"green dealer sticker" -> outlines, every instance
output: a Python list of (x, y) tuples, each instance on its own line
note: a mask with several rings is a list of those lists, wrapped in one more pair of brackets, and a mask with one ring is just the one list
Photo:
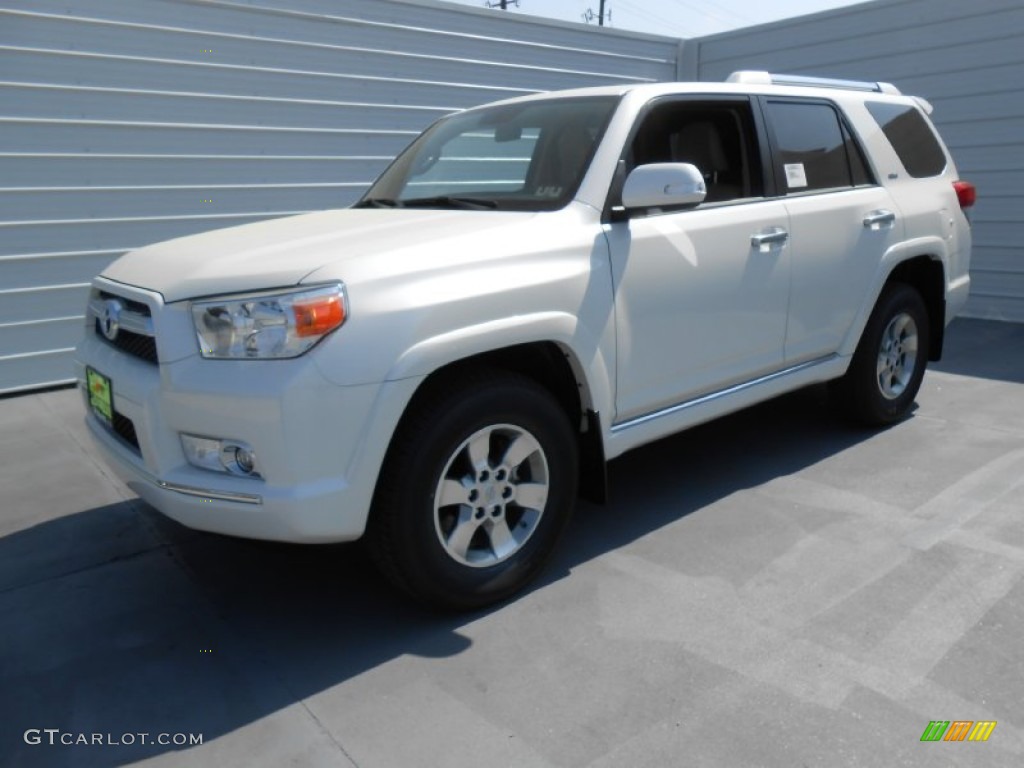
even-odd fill
[(110, 379), (91, 368), (87, 368), (86, 373), (89, 396), (89, 404), (95, 414), (108, 425), (112, 425), (112, 416), (113, 412), (112, 401), (112, 389)]

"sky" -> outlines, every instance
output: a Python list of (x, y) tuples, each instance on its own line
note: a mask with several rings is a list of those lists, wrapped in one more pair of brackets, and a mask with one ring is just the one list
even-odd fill
[[(620, 29), (687, 38), (697, 37), (761, 23), (802, 15), (854, 4), (855, 0), (605, 0), (606, 16), (610, 10), (610, 26)], [(513, 7), (513, 0), (509, 0), (509, 13), (519, 13), (581, 23), (589, 9), (592, 22), (596, 26), (600, 0), (518, 0), (518, 8)], [(482, 8), (488, 5), (487, 0), (447, 0), (456, 3)], [(490, 5), (499, 6), (498, 0), (490, 0)]]

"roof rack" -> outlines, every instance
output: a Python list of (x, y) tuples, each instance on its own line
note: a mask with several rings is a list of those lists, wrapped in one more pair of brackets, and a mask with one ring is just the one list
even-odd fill
[(733, 72), (725, 82), (733, 83), (767, 85), (783, 85), (867, 91), (896, 95), (900, 95), (901, 91), (891, 83), (883, 82), (859, 81), (834, 78), (815, 77), (799, 75), (775, 74), (766, 71), (745, 70)]

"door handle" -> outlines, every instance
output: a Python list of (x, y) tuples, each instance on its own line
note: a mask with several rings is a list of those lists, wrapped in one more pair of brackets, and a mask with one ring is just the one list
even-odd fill
[(868, 213), (863, 220), (864, 227), (870, 229), (880, 229), (884, 226), (894, 223), (896, 216), (894, 212), (883, 209), (879, 209)]
[(751, 245), (756, 248), (763, 250), (776, 243), (780, 244), (785, 242), (788, 238), (788, 231), (780, 227), (772, 227), (761, 232), (751, 235)]

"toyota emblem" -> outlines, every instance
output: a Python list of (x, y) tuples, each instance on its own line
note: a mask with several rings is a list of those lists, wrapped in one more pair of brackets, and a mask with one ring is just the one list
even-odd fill
[(114, 341), (118, 335), (119, 329), (120, 316), (123, 309), (122, 303), (116, 299), (106, 299), (103, 304), (102, 315), (98, 318), (101, 332), (109, 341)]

